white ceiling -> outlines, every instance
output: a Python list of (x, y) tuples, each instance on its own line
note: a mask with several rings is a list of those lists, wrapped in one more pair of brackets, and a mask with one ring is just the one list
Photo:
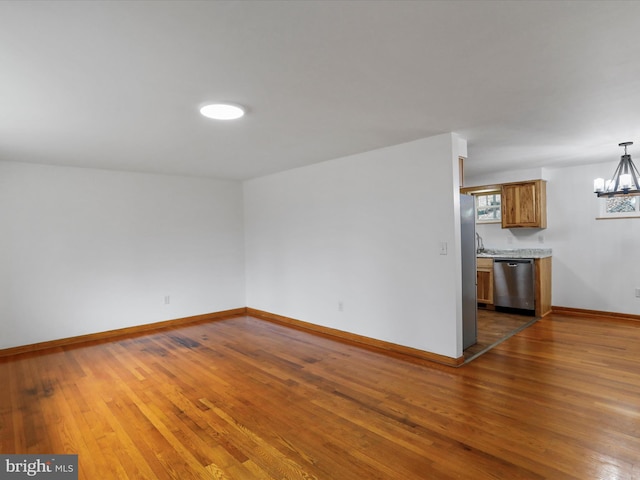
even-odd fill
[[(451, 131), (468, 139), (467, 172), (478, 174), (507, 169), (613, 161), (622, 153), (616, 144), (631, 139), (640, 152), (640, 2), (555, 1), (255, 1), (109, 1), (5, 1), (0, 2), (0, 160), (17, 161), (235, 179), (245, 179)], [(202, 118), (197, 111), (203, 103), (224, 100), (248, 106), (248, 115), (227, 124)]]

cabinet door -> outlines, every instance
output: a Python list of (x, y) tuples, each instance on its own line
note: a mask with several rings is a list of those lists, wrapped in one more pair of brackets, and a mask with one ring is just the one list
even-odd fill
[(492, 270), (488, 269), (487, 270), (483, 269), (482, 270), (478, 269), (477, 274), (477, 303), (493, 304), (493, 274)]
[(506, 184), (502, 186), (502, 228), (532, 227), (537, 228), (546, 228), (546, 204), (544, 184), (542, 181), (529, 182), (514, 184)]

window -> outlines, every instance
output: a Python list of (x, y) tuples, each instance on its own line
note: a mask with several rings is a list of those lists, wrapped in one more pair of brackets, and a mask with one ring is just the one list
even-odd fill
[(501, 223), (501, 199), (502, 185), (498, 184), (461, 188), (460, 193), (468, 195), (473, 195), (475, 202), (475, 213), (476, 223)]
[(476, 223), (497, 223), (501, 222), (501, 194), (498, 190), (493, 192), (485, 193), (475, 195)]
[(612, 218), (621, 218), (640, 217), (640, 197), (636, 196), (619, 196), (615, 197), (602, 197), (599, 199), (600, 205), (600, 213), (597, 218), (601, 219)]

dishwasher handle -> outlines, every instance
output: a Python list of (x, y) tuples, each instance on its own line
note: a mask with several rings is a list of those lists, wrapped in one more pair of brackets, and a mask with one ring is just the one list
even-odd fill
[(508, 267), (517, 267), (518, 265), (525, 264), (531, 264), (534, 262), (533, 259), (511, 259), (497, 258), (499, 259), (494, 259), (494, 263), (502, 263), (502, 264), (506, 263)]

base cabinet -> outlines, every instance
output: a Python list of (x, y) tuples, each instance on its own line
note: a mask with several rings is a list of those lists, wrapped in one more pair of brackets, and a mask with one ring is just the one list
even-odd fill
[(552, 302), (551, 296), (552, 294), (551, 273), (552, 257), (541, 258), (535, 259), (535, 314), (538, 318), (544, 316), (551, 312)]
[[(551, 296), (552, 292), (551, 277), (551, 273), (552, 257), (536, 258), (534, 262), (535, 268), (535, 314), (538, 318), (544, 316), (551, 312)], [(477, 302), (485, 305), (490, 308), (494, 308), (494, 267), (492, 258), (477, 258)]]
[(486, 304), (487, 305), (492, 305), (494, 301), (493, 298), (493, 259), (489, 258), (477, 258), (477, 302)]

